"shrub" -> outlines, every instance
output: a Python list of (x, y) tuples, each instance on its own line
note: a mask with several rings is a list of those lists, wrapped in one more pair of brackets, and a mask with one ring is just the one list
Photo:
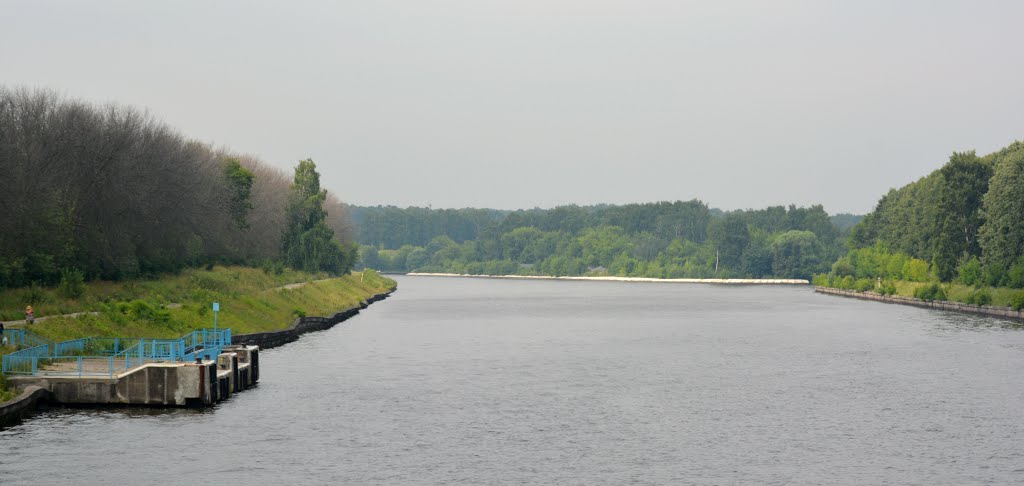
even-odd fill
[(1024, 261), (1020, 261), (1012, 266), (1007, 273), (1007, 286), (1014, 288), (1024, 288)]
[(828, 274), (815, 274), (812, 278), (812, 283), (814, 286), (825, 287), (830, 287), (830, 279)]
[(965, 299), (965, 303), (975, 305), (987, 305), (991, 304), (992, 300), (991, 294), (986, 290), (979, 289), (973, 291), (969, 293)]
[(978, 258), (972, 256), (971, 258), (962, 260), (958, 268), (958, 278), (961, 283), (968, 286), (978, 286), (982, 285), (984, 278), (983, 268)]
[(875, 289), (876, 284), (874, 280), (868, 279), (858, 279), (855, 283), (854, 289), (859, 292), (863, 292)]
[(1019, 311), (1024, 308), (1024, 292), (1017, 292), (1012, 295), (1010, 301), (1010, 305), (1014, 310)]
[(855, 275), (855, 268), (848, 258), (843, 257), (838, 260), (832, 265), (832, 274), (842, 277), (842, 276)]
[(58, 293), (62, 296), (69, 299), (76, 299), (84, 295), (86, 288), (84, 278), (84, 274), (81, 270), (75, 269), (63, 269), (61, 272), (61, 278), (58, 287)]
[(888, 281), (883, 281), (881, 286), (878, 291), (883, 295), (890, 296), (895, 295), (897, 290), (894, 282), (890, 280), (886, 280)]
[(297, 318), (302, 318), (306, 317), (306, 312), (303, 310), (296, 308), (292, 311), (293, 316)]
[(46, 295), (44, 290), (38, 282), (33, 281), (26, 290), (24, 298), (24, 301), (30, 304), (35, 305), (45, 301), (46, 299)]
[(984, 271), (984, 283), (989, 286), (996, 287), (1005, 286), (1007, 281), (1007, 272), (1002, 266), (990, 264), (985, 266)]
[(129, 302), (117, 304), (117, 311), (122, 314), (138, 320), (163, 323), (170, 321), (170, 312), (161, 304), (151, 302), (144, 300), (139, 299)]
[(943, 301), (947, 299), (944, 289), (936, 282), (916, 288), (914, 292), (914, 297), (926, 301)]
[(927, 262), (917, 259), (911, 259), (904, 264), (903, 273), (904, 279), (916, 282), (924, 282), (928, 280), (929, 276), (929, 266)]

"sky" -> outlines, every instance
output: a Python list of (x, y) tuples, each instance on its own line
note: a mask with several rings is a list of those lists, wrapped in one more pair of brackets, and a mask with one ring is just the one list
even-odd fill
[(699, 199), (724, 210), (784, 204), (823, 204), (829, 213), (868, 213), (888, 189), (909, 183), (940, 167), (953, 151), (991, 152), (1024, 137), (1024, 41), (1019, 30), (1024, 1), (761, 1), (455, 0), (288, 2), (177, 0), (172, 2), (0, 0), (0, 85), (48, 88), (72, 98), (142, 107), (189, 137), (251, 155), (289, 172), (301, 158), (316, 161), (324, 186), (350, 204), (514, 209), (562, 205)]

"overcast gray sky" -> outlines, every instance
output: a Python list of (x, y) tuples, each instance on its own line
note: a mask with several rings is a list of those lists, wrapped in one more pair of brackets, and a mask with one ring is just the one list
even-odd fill
[(252, 154), (286, 170), (307, 156), (318, 162), (324, 185), (350, 203), (501, 208), (700, 199), (723, 209), (821, 203), (831, 212), (867, 212), (885, 192), (937, 169), (954, 150), (992, 151), (1024, 137), (1024, 2), (968, 1), (677, 1), (531, 0), (267, 2), (243, 1), (0, 1), (0, 83), (51, 88), (71, 97), (143, 106), (189, 136)]

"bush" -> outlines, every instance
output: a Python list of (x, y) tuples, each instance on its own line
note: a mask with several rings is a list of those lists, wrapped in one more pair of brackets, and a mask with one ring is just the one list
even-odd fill
[(915, 259), (911, 259), (904, 264), (903, 273), (903, 279), (915, 282), (924, 282), (928, 280), (929, 276), (929, 264), (923, 260)]
[(973, 305), (987, 305), (991, 304), (992, 300), (991, 294), (986, 290), (979, 289), (973, 291), (969, 293), (965, 299), (965, 303)]
[(293, 316), (297, 318), (302, 318), (306, 317), (306, 312), (303, 310), (296, 308), (292, 311)]
[(42, 286), (37, 282), (33, 281), (26, 290), (23, 300), (28, 304), (35, 305), (44, 302), (46, 299), (46, 295)]
[(886, 280), (888, 281), (883, 281), (881, 286), (879, 289), (879, 293), (883, 295), (890, 296), (895, 295), (897, 290), (894, 282), (890, 280)]
[(812, 278), (812, 285), (820, 287), (829, 287), (831, 282), (828, 274), (815, 274)]
[(1007, 282), (1007, 272), (1002, 266), (990, 264), (985, 266), (984, 271), (984, 283), (988, 285), (988, 286), (997, 287), (1005, 286)]
[(1019, 311), (1024, 309), (1024, 292), (1017, 292), (1011, 296), (1010, 305), (1014, 310)]
[(972, 256), (971, 258), (962, 260), (958, 268), (958, 280), (963, 284), (969, 286), (979, 286), (983, 284), (984, 278), (983, 268), (978, 258)]
[(1024, 288), (1024, 261), (1020, 261), (1011, 267), (1007, 273), (1007, 286), (1014, 288)]
[(913, 297), (926, 301), (944, 301), (948, 299), (943, 288), (937, 283), (932, 283), (915, 289)]
[(832, 274), (841, 277), (846, 276), (850, 276), (854, 275), (856, 270), (855, 268), (848, 258), (844, 257), (836, 261), (832, 266)]
[(854, 289), (859, 292), (863, 292), (875, 289), (876, 284), (874, 280), (868, 279), (858, 279), (855, 283)]
[(138, 299), (130, 302), (122, 303), (118, 303), (116, 307), (118, 312), (129, 317), (139, 320), (164, 323), (170, 321), (170, 313), (163, 305), (145, 300)]
[(76, 269), (65, 269), (61, 271), (61, 278), (57, 289), (59, 294), (64, 297), (70, 299), (76, 299), (85, 294), (86, 289), (84, 277), (84, 273), (80, 270)]

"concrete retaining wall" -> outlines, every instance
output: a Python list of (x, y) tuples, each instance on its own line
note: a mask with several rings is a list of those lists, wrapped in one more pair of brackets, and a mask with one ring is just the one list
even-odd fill
[(296, 340), (303, 334), (327, 329), (359, 313), (360, 309), (365, 309), (368, 305), (386, 298), (395, 290), (392, 290), (372, 296), (359, 306), (339, 312), (329, 317), (304, 317), (296, 319), (290, 327), (285, 330), (246, 334), (237, 334), (232, 336), (232, 342), (236, 344), (255, 345), (262, 349), (267, 349), (279, 346)]
[(36, 410), (39, 403), (52, 400), (52, 394), (46, 389), (36, 386), (28, 386), (19, 396), (0, 404), (0, 427), (11, 425), (17, 423), (24, 417)]
[(1015, 311), (1010, 307), (987, 306), (967, 304), (958, 302), (942, 301), (924, 301), (916, 298), (899, 296), (885, 296), (871, 292), (861, 292), (849, 290), (843, 290), (816, 286), (815, 291), (821, 293), (881, 302), (915, 306), (925, 308), (961, 312), (1005, 318), (1024, 320), (1024, 311)]

